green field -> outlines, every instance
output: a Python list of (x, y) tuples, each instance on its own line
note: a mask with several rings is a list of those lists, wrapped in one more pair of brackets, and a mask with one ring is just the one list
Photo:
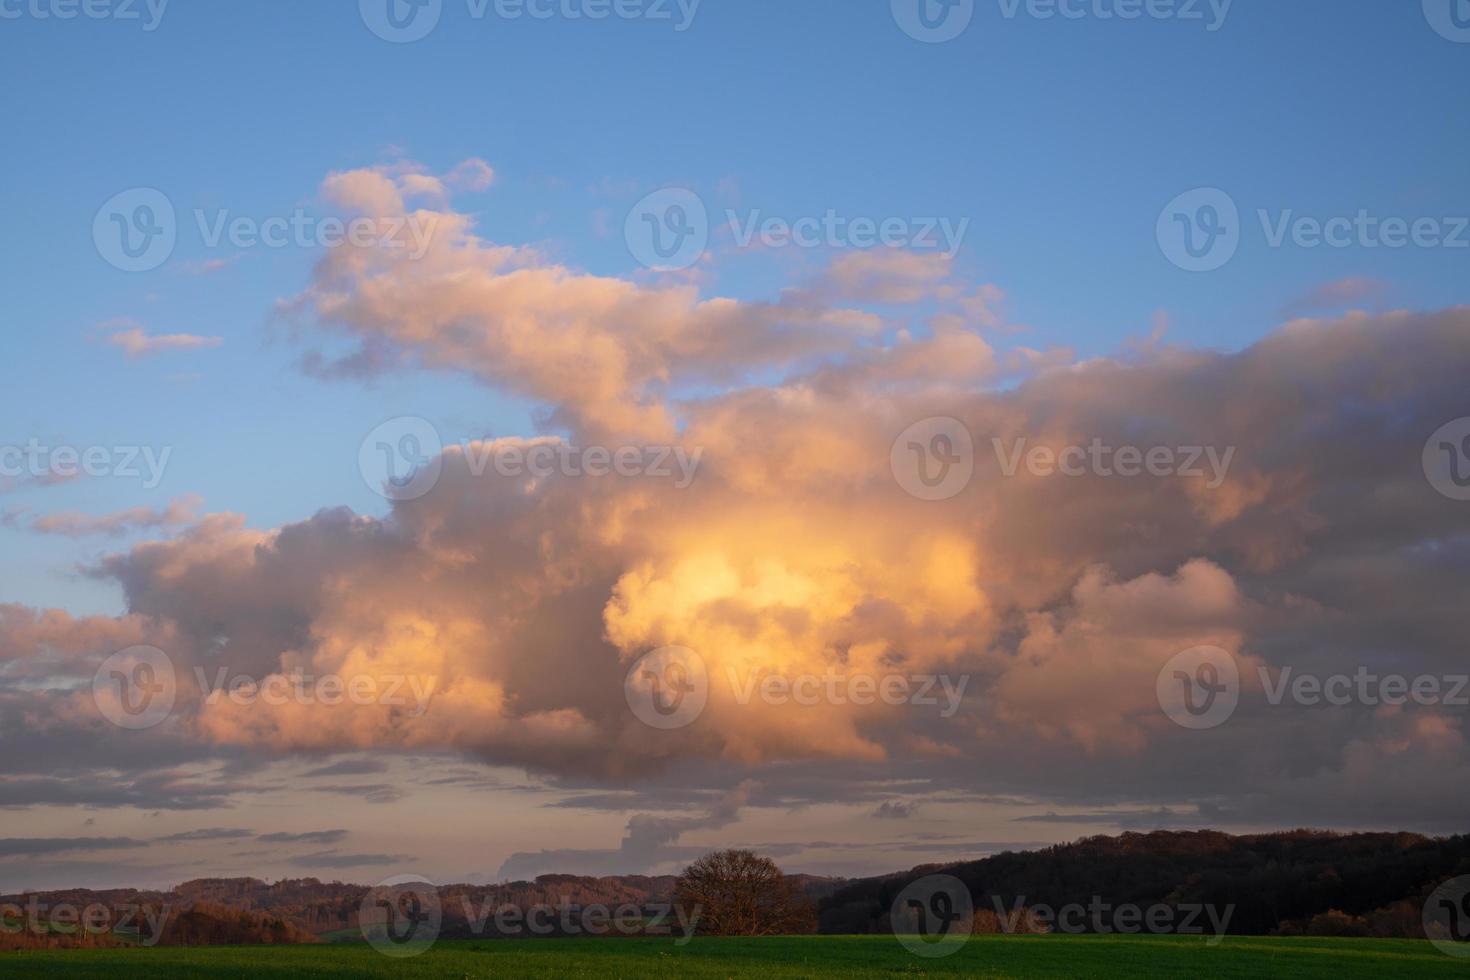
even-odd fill
[(0, 954), (0, 978), (65, 977), (122, 980), (138, 978), (414, 978), (595, 977), (599, 978), (692, 977), (829, 977), (858, 978), (961, 975), (994, 978), (1135, 978), (1139, 977), (1224, 978), (1295, 977), (1346, 980), (1361, 977), (1467, 977), (1470, 961), (1448, 957), (1427, 943), (1397, 940), (1229, 938), (1213, 948), (1197, 937), (1125, 936), (977, 936), (953, 956), (927, 960), (910, 954), (890, 936), (755, 939), (699, 939), (680, 949), (666, 939), (626, 939), (442, 942), (418, 957), (393, 961), (365, 945), (87, 950)]

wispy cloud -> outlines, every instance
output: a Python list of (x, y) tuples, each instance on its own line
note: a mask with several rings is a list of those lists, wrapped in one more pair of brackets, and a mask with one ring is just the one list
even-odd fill
[(90, 515), (73, 512), (66, 512), (37, 516), (29, 522), (29, 529), (37, 533), (77, 538), (92, 536), (106, 536), (119, 537), (134, 531), (180, 528), (198, 522), (203, 499), (196, 495), (185, 495), (171, 500), (167, 506), (161, 509), (138, 507), (102, 515)]
[(107, 336), (106, 343), (122, 349), (130, 359), (137, 359), (165, 352), (207, 349), (221, 347), (223, 339), (217, 336), (204, 336), (186, 333), (162, 334), (150, 334), (141, 326), (136, 325), (118, 329)]
[(1389, 288), (1388, 282), (1368, 277), (1349, 277), (1319, 285), (1295, 299), (1285, 307), (1284, 313), (1290, 317), (1316, 313), (1337, 311), (1364, 304), (1375, 303), (1383, 299)]

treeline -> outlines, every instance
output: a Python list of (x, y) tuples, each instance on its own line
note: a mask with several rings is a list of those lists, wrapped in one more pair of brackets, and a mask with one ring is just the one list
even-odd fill
[(818, 922), (824, 934), (887, 932), (890, 904), (908, 883), (939, 870), (966, 883), (978, 912), (1019, 906), (1060, 908), (1100, 900), (1110, 905), (1233, 908), (1226, 932), (1245, 935), (1304, 934), (1423, 937), (1420, 913), (1424, 901), (1443, 880), (1470, 873), (1470, 837), (1430, 838), (1410, 833), (1339, 833), (1299, 830), (1291, 832), (1238, 836), (1213, 831), (1130, 833), (1115, 837), (1097, 836), (1028, 853), (1011, 852), (942, 868), (936, 866), (851, 882), (821, 903)]
[[(254, 878), (214, 878), (189, 880), (168, 891), (72, 889), (0, 896), (0, 902), (25, 907), (32, 898), (46, 909), (64, 905), (80, 909), (97, 904), (112, 909), (128, 907), (171, 910), (163, 945), (314, 941), (314, 935), (358, 928), (358, 913), (369, 886), (308, 878), (268, 882)], [(536, 879), (491, 885), (451, 884), (439, 888), (445, 935), (468, 935), (471, 921), (503, 906), (530, 907), (645, 906), (670, 901), (676, 877), (634, 875), (597, 877), (551, 874)], [(20, 933), (0, 935), (0, 948), (41, 948), (62, 945), (112, 945), (136, 941), (127, 935), (89, 934), (66, 935), (27, 928)], [(818, 892), (830, 891), (836, 882), (806, 878)]]
[[(25, 912), (7, 915), (0, 925), (0, 952), (60, 948), (103, 948), (144, 945), (153, 946), (276, 945), (320, 942), (316, 935), (277, 915), (203, 903), (179, 910), (166, 905), (147, 902), (137, 904), (123, 903), (111, 906), (90, 902), (79, 907), (90, 905), (107, 910), (105, 917), (85, 922), (69, 915), (64, 922), (51, 915), (31, 916)], [(58, 907), (47, 902), (48, 913)]]

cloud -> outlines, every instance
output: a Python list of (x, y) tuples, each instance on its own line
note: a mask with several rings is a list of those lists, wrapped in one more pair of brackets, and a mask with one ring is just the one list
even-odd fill
[(178, 264), (189, 274), (199, 276), (207, 276), (225, 270), (240, 260), (244, 253), (239, 253), (230, 256), (199, 261), (186, 261)]
[(567, 867), (586, 869), (583, 873), (598, 875), (667, 872), (712, 848), (675, 846), (685, 835), (702, 830), (718, 830), (735, 822), (757, 786), (753, 781), (745, 781), (717, 799), (703, 814), (673, 817), (638, 814), (629, 819), (623, 840), (618, 848), (602, 850), (566, 849), (515, 853), (504, 862), (498, 873), (499, 880), (526, 880)]
[(339, 208), (379, 222), (385, 237), (411, 219), (435, 230), (422, 256), (407, 248), (338, 248), (325, 257), (310, 288), (283, 307), (289, 313), (308, 316), (359, 342), (356, 351), (331, 361), (314, 352), (304, 362), (315, 373), (338, 377), (371, 374), (412, 364), (468, 372), (484, 381), (551, 404), (558, 420), (610, 434), (659, 433), (671, 437), (675, 421), (659, 393), (672, 383), (731, 379), (752, 371), (855, 348), (881, 326), (877, 318), (857, 310), (819, 307), (796, 295), (775, 303), (747, 303), (725, 298), (699, 299), (694, 286), (648, 287), (615, 278), (588, 274), (551, 262), (533, 248), (497, 244), (480, 238), (467, 214), (409, 208), (408, 200), (443, 196), (394, 166), (334, 173), (324, 183), (322, 195)]
[[(960, 759), (999, 754), (984, 770), (994, 790), (1105, 792), (1103, 776), (1156, 806), (1270, 781), (1294, 780), (1283, 757), (1310, 752), (1318, 770), (1342, 770), (1347, 739), (1372, 725), (1365, 713), (1346, 711), (1332, 734), (1301, 740), (1294, 713), (1239, 718), (1214, 736), (1227, 757), (1212, 784), (1189, 771), (1179, 732), (1156, 707), (1154, 677), (1173, 653), (1208, 642), (1236, 653), (1250, 685), (1257, 665), (1349, 668), (1395, 650), (1402, 670), (1452, 670), (1458, 641), (1446, 568), (1470, 557), (1458, 512), (1427, 485), (1417, 459), (1424, 437), (1454, 415), (1470, 314), (1461, 310), (1296, 323), (1237, 355), (1158, 347), (1130, 358), (1045, 368), (1017, 387), (988, 391), (907, 354), (943, 341), (922, 337), (776, 384), (735, 389), (681, 405), (682, 443), (705, 448), (700, 478), (685, 492), (635, 480), (552, 478), (531, 485), (473, 473), (461, 448), (447, 450), (437, 490), (381, 519), (334, 511), (267, 533), (221, 518), (103, 560), (97, 572), (122, 584), (133, 612), (170, 624), (185, 663), (225, 636), (237, 667), (259, 677), (292, 669), (435, 677), (433, 703), (419, 718), (379, 706), (187, 706), (189, 727), (205, 744), (276, 751), (453, 750), (542, 772), (638, 781), (694, 759), (729, 764), (733, 779), (771, 763), (853, 762), (874, 779), (929, 759), (925, 777), (943, 786)], [(1004, 475), (991, 442), (1037, 446), (1103, 443), (1237, 448), (1227, 480), (1211, 491), (1202, 479)], [(906, 705), (823, 703), (798, 709), (735, 697), (745, 677), (771, 670), (792, 674), (932, 672), (973, 678), (960, 713), (949, 719)], [(710, 667), (711, 698), (699, 722), (674, 739), (640, 724), (624, 703), (622, 676), (639, 653), (668, 643), (697, 649)], [(929, 414), (961, 418), (976, 438), (975, 476), (963, 495), (939, 505), (910, 498), (895, 482), (888, 453), (898, 432)], [(332, 789), (373, 799), (385, 785)]]
[(235, 828), (204, 828), (173, 834), (157, 839), (162, 842), (180, 842), (230, 840), (250, 838), (256, 836), (253, 831)]
[(106, 340), (108, 344), (121, 348), (131, 360), (164, 352), (216, 348), (223, 344), (223, 338), (182, 333), (158, 335), (148, 333), (140, 325), (110, 333)]
[(399, 854), (367, 853), (359, 854), (344, 854), (333, 851), (328, 851), (293, 858), (291, 863), (299, 867), (308, 868), (343, 869), (396, 864), (412, 860), (411, 856)]
[[(1429, 485), (1420, 458), (1429, 434), (1462, 415), (1470, 349), (1470, 308), (1293, 321), (1238, 353), (1148, 343), (1108, 358), (1010, 348), (982, 335), (1002, 296), (934, 261), (851, 260), (765, 304), (702, 296), (694, 286), (646, 286), (555, 264), (527, 247), (494, 243), (400, 166), (332, 174), (324, 193), (375, 218), (405, 217), (406, 201), (433, 204), (438, 233), (421, 261), (390, 249), (335, 248), (291, 307), (306, 337), (357, 343), (352, 371), (455, 370), (536, 401), (556, 435), (526, 436), (583, 445), (670, 444), (704, 453), (697, 480), (685, 489), (637, 477), (512, 479), (476, 470), (465, 447), (446, 449), (434, 492), (372, 516), (334, 508), (264, 531), (237, 515), (208, 515), (165, 540), (138, 543), (100, 559), (88, 574), (122, 589), (129, 615), (112, 620), (0, 607), (0, 731), (9, 747), (0, 800), (134, 804), (151, 792), (175, 807), (221, 805), (240, 791), (232, 776), (179, 776), (178, 759), (323, 753), (450, 753), (568, 781), (600, 806), (636, 812), (619, 847), (532, 853), (507, 862), (507, 875), (584, 857), (590, 869), (670, 864), (695, 847), (687, 839), (740, 807), (656, 816), (617, 790), (639, 790), (705, 808), (755, 779), (751, 805), (849, 804), (857, 818), (899, 795), (932, 811), (928, 795), (948, 791), (963, 805), (1006, 796), (1034, 811), (1171, 810), (1222, 822), (1459, 824), (1464, 806), (1452, 793), (1470, 772), (1463, 712), (1271, 709), (1258, 694), (1258, 669), (1353, 673), (1362, 664), (1406, 674), (1463, 672), (1462, 580), (1470, 564), (1470, 512)], [(175, 716), (140, 740), (172, 777), (110, 784), (94, 753), (119, 758), (85, 690), (102, 656), (142, 636), (173, 657), (181, 679)], [(192, 669), (222, 667), (260, 679), (303, 673), (433, 681), (427, 711), (388, 704), (206, 702)], [(1210, 733), (1185, 733), (1159, 711), (1154, 681), (1173, 653), (1206, 643), (1235, 654), (1248, 688), (1235, 718)], [(1006, 471), (1004, 456), (1023, 440), (1026, 450), (1092, 445), (1233, 451), (1225, 479)], [(696, 723), (673, 734), (648, 727), (628, 709), (623, 681), (636, 658), (665, 644), (693, 648), (708, 666), (709, 701)], [(969, 682), (958, 709), (846, 698), (798, 706), (738, 695), (769, 673), (823, 677), (935, 675)], [(969, 484), (947, 501), (918, 500), (894, 476), (893, 445), (910, 425), (937, 416), (962, 422), (974, 444)], [(389, 805), (409, 790), (368, 782), (307, 790)], [(23, 769), (27, 759), (66, 759), (86, 774), (62, 779)], [(915, 301), (883, 316), (845, 306), (857, 297)]]
[(478, 191), (487, 190), (495, 180), (494, 170), (483, 159), (471, 158), (455, 166), (445, 178), (445, 183), (451, 188), (459, 190)]
[(811, 287), (799, 293), (808, 301), (895, 304), (914, 304), (933, 299), (951, 275), (953, 258), (940, 253), (918, 253), (895, 249), (872, 249), (839, 255)]
[(146, 846), (146, 842), (124, 837), (77, 837), (73, 838), (0, 838), (0, 857), (23, 856), (38, 856), (78, 852), (91, 852), (128, 849)]
[(406, 790), (389, 784), (362, 784), (358, 785), (312, 787), (315, 791), (359, 798), (368, 803), (383, 804), (395, 802), (408, 795)]
[(324, 777), (344, 775), (365, 775), (381, 773), (388, 770), (387, 764), (379, 760), (367, 759), (348, 759), (310, 770), (303, 774), (307, 777)]
[(29, 529), (37, 533), (63, 536), (75, 538), (101, 535), (119, 537), (136, 530), (180, 528), (194, 523), (199, 519), (198, 512), (204, 500), (195, 494), (171, 499), (167, 507), (160, 509), (138, 507), (103, 515), (91, 515), (69, 512), (37, 516), (29, 522)]
[(872, 812), (872, 816), (879, 819), (906, 819), (914, 815), (918, 805), (901, 801), (885, 801)]
[(296, 833), (276, 832), (259, 835), (258, 839), (263, 842), (272, 843), (310, 843), (326, 845), (340, 842), (348, 835), (348, 831), (339, 829), (335, 830)]
[(1349, 277), (1322, 284), (1310, 290), (1287, 305), (1284, 312), (1290, 317), (1320, 312), (1335, 311), (1382, 300), (1388, 291), (1389, 283), (1368, 277)]

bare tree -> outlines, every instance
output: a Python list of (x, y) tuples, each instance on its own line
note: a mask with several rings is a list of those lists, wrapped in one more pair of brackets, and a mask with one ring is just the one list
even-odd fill
[(748, 850), (726, 850), (705, 855), (687, 868), (676, 883), (674, 897), (676, 903), (698, 917), (696, 931), (703, 935), (726, 936), (760, 936), (812, 933), (817, 928), (814, 904), (797, 886), (785, 877), (775, 863)]

